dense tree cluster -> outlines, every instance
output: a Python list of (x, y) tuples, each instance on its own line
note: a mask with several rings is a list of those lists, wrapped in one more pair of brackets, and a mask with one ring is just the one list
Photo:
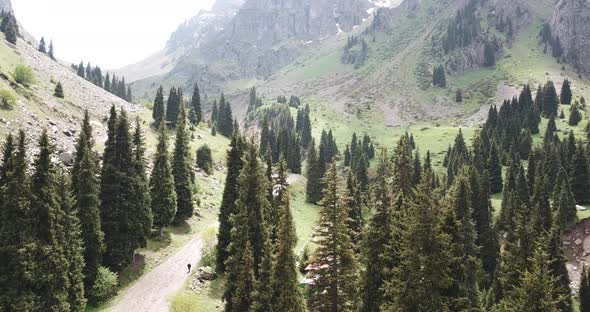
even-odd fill
[(312, 141), (307, 160), (307, 176), (308, 182), (306, 188), (306, 200), (310, 203), (318, 203), (321, 199), (324, 186), (322, 180), (327, 169), (339, 153), (338, 149), (332, 130), (327, 131), (323, 130), (322, 131), (320, 142), (318, 149), (316, 149), (314, 140)]
[(375, 149), (370, 137), (366, 134), (364, 134), (362, 140), (357, 138), (356, 133), (353, 133), (352, 140), (350, 144), (346, 146), (346, 149), (344, 153), (344, 165), (350, 167), (352, 173), (356, 181), (360, 184), (361, 188), (366, 190), (368, 186), (368, 168), (370, 165), (369, 161), (375, 158)]
[(213, 124), (213, 129), (218, 133), (226, 137), (230, 138), (238, 126), (237, 121), (233, 119), (233, 115), (232, 111), (231, 104), (225, 100), (224, 94), (222, 92), (219, 102), (214, 102), (211, 116), (211, 120)]
[(368, 57), (368, 45), (364, 38), (360, 38), (353, 35), (348, 37), (347, 42), (343, 49), (343, 53), (341, 57), (341, 62), (344, 64), (354, 64), (357, 68), (363, 65)]
[(0, 13), (0, 19), (2, 20), (0, 26), (0, 32), (4, 33), (7, 41), (13, 44), (17, 44), (17, 38), (20, 37), (20, 33), (18, 23), (12, 11), (4, 10)]
[(76, 71), (79, 76), (91, 82), (97, 86), (111, 93), (128, 102), (132, 102), (133, 98), (130, 84), (129, 86), (125, 81), (125, 77), (120, 78), (114, 74), (107, 73), (103, 75), (101, 68), (97, 66), (92, 67), (89, 61), (85, 67), (83, 62), (81, 62), (77, 65), (73, 64), (71, 66), (74, 71)]
[(564, 50), (560, 40), (559, 36), (553, 36), (551, 27), (549, 23), (545, 23), (542, 28), (540, 35), (542, 43), (545, 45), (545, 53), (550, 47), (552, 56), (559, 59), (564, 55)]
[(458, 48), (468, 46), (478, 36), (481, 31), (480, 21), (476, 14), (477, 8), (479, 4), (479, 0), (470, 0), (463, 8), (457, 11), (455, 16), (448, 26), (442, 42), (442, 47), (445, 53), (448, 53)]

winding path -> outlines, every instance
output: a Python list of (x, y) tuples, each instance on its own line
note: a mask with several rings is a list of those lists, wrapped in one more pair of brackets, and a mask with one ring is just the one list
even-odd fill
[(170, 310), (168, 299), (184, 286), (186, 281), (189, 276), (187, 272), (187, 264), (191, 263), (192, 267), (196, 269), (196, 265), (200, 261), (202, 249), (202, 238), (199, 232), (195, 237), (177, 252), (152, 270), (140, 278), (129, 288), (115, 305), (109, 309), (113, 312), (130, 312), (134, 311), (151, 312), (166, 312)]

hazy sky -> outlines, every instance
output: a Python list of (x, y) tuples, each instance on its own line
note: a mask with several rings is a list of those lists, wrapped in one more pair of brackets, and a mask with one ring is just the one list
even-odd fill
[(193, 16), (201, 9), (209, 9), (215, 0), (48, 0), (11, 0), (17, 18), (38, 41), (43, 35), (49, 45), (49, 39), (53, 39), (56, 57), (65, 61), (78, 63), (82, 60), (106, 69), (113, 69), (139, 61), (164, 47), (169, 36), (181, 22)]

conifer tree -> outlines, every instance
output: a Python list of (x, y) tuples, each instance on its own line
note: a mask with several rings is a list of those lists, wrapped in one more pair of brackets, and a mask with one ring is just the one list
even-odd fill
[(132, 183), (134, 192), (132, 195), (132, 210), (130, 212), (131, 226), (130, 230), (136, 245), (134, 249), (146, 246), (147, 242), (146, 238), (150, 235), (153, 223), (153, 214), (151, 208), (151, 200), (149, 182), (146, 172), (144, 140), (140, 120), (137, 116), (133, 137), (133, 146), (132, 150), (133, 156), (132, 162), (133, 170), (133, 179)]
[(164, 120), (165, 112), (163, 89), (161, 85), (157, 91), (156, 96), (154, 102), (152, 116), (155, 122), (155, 125), (159, 126), (162, 122)]
[(58, 82), (55, 88), (54, 92), (54, 96), (60, 98), (64, 98), (64, 92), (63, 87), (61, 83), (62, 82)]
[(88, 111), (86, 111), (76, 147), (76, 153), (74, 163), (71, 174), (73, 194), (75, 201), (75, 209), (79, 217), (81, 234), (84, 248), (83, 252), (84, 260), (84, 285), (85, 289), (92, 289), (97, 272), (102, 262), (102, 255), (104, 251), (104, 234), (101, 228), (100, 211), (98, 171), (95, 157), (92, 150), (94, 146), (94, 140), (92, 136), (92, 128)]
[(558, 112), (559, 99), (553, 82), (549, 80), (545, 85), (542, 90), (542, 109), (544, 116), (548, 118), (556, 116)]
[(62, 226), (64, 235), (62, 245), (64, 249), (64, 255), (67, 260), (68, 268), (68, 299), (70, 311), (79, 312), (85, 311), (86, 306), (85, 289), (84, 282), (85, 276), (83, 271), (85, 266), (84, 257), (84, 241), (83, 241), (79, 218), (71, 188), (65, 174), (60, 174), (57, 183), (57, 199), (63, 214)]
[[(363, 242), (362, 257), (363, 261), (368, 264), (362, 278), (361, 297), (362, 301), (361, 312), (379, 312), (384, 300), (384, 285), (390, 279), (391, 271), (399, 262), (399, 222), (401, 218), (402, 204), (401, 196), (392, 197), (389, 179), (392, 175), (392, 166), (386, 151), (382, 151), (379, 156), (379, 163), (371, 203), (375, 211), (369, 222)], [(388, 247), (384, 253), (384, 246)]]
[(315, 272), (315, 281), (310, 290), (309, 308), (314, 311), (355, 311), (359, 304), (356, 299), (358, 292), (358, 278), (356, 258), (353, 252), (354, 248), (352, 241), (349, 235), (346, 223), (348, 216), (346, 201), (340, 190), (340, 181), (335, 163), (332, 163), (327, 171), (323, 181), (325, 187), (321, 203), (322, 209), (320, 215), (318, 230), (315, 235), (318, 239), (318, 247), (316, 251), (316, 257), (321, 265), (325, 265)]
[(565, 256), (561, 239), (562, 233), (559, 229), (553, 228), (549, 234), (547, 251), (550, 259), (549, 266), (550, 271), (554, 278), (555, 283), (553, 286), (553, 297), (557, 305), (558, 310), (561, 312), (573, 312), (572, 295), (571, 297), (570, 280), (566, 264), (568, 261)]
[(583, 268), (581, 272), (579, 295), (578, 294), (578, 299), (580, 303), (579, 310), (581, 312), (590, 312), (590, 283), (586, 266), (583, 266)]
[(44, 37), (42, 37), (39, 44), (38, 51), (42, 53), (47, 53), (45, 40)]
[(572, 105), (570, 112), (568, 123), (571, 126), (577, 126), (582, 119), (582, 117), (577, 104), (575, 103), (576, 104)]
[(587, 192), (590, 188), (590, 183), (587, 159), (582, 148), (578, 148), (575, 155), (572, 168), (573, 168), (572, 172), (571, 181), (572, 179), (571, 185), (574, 196), (578, 204), (585, 204), (590, 202), (590, 193)]
[(195, 84), (193, 94), (191, 100), (190, 111), (190, 115), (189, 113), (191, 123), (196, 124), (198, 124), (203, 121), (203, 117), (202, 113), (201, 102), (200, 92), (197, 84)]
[(0, 306), (12, 311), (26, 311), (39, 307), (40, 299), (33, 291), (37, 286), (36, 274), (38, 267), (34, 257), (37, 252), (38, 248), (33, 232), (33, 219), (30, 202), (30, 183), (27, 171), (28, 166), (25, 133), (21, 130), (17, 139), (16, 149), (5, 145), (3, 160), (10, 160), (3, 163), (2, 192), (1, 210), (2, 214), (0, 229), (0, 270)]
[(389, 311), (444, 311), (449, 309), (450, 298), (446, 296), (453, 281), (451, 274), (451, 252), (449, 235), (443, 232), (439, 218), (440, 213), (436, 200), (431, 194), (429, 177), (425, 177), (416, 192), (416, 200), (411, 207), (406, 221), (407, 229), (402, 235), (402, 243), (401, 260), (399, 266), (394, 269), (394, 277), (386, 286), (386, 293), (392, 297), (392, 301), (386, 304), (382, 309)]
[(152, 172), (150, 178), (151, 207), (154, 218), (153, 223), (155, 229), (160, 230), (164, 227), (170, 225), (174, 219), (177, 207), (177, 198), (172, 170), (169, 158), (168, 143), (168, 138), (165, 125), (161, 123), (159, 130), (158, 142)]
[(194, 212), (191, 176), (191, 164), (189, 146), (189, 136), (186, 128), (187, 118), (184, 105), (181, 105), (177, 123), (176, 124), (176, 138), (172, 164), (172, 172), (174, 177), (175, 189), (177, 197), (177, 206), (174, 223), (180, 224), (191, 218)]
[(231, 218), (232, 215), (238, 213), (235, 202), (238, 196), (238, 178), (243, 167), (243, 159), (245, 143), (239, 135), (232, 137), (230, 148), (227, 152), (226, 162), (227, 168), (225, 183), (219, 216), (219, 226), (216, 263), (216, 270), (219, 272), (225, 272), (225, 262), (228, 257), (229, 247), (231, 240), (232, 223)]
[(57, 60), (56, 59), (54, 55), (54, 47), (53, 42), (51, 39), (49, 46), (48, 52), (48, 56), (53, 60)]
[(18, 23), (12, 14), (8, 14), (8, 20), (6, 24), (6, 27), (4, 32), (6, 37), (6, 40), (11, 43), (16, 45), (17, 43), (17, 39), (19, 35)]
[(64, 214), (57, 196), (57, 187), (55, 170), (51, 160), (52, 151), (46, 129), (44, 130), (39, 141), (39, 147), (40, 151), (34, 162), (34, 173), (31, 179), (31, 211), (33, 218), (33, 232), (38, 244), (37, 267), (35, 274), (36, 285), (33, 289), (39, 296), (39, 308), (48, 311), (62, 311), (69, 310), (69, 291), (68, 287), (69, 278), (68, 274), (69, 270), (65, 249), (67, 244), (63, 230)]
[(487, 160), (487, 169), (489, 173), (490, 181), (490, 193), (495, 194), (501, 192), (503, 187), (502, 170), (502, 166), (500, 162), (497, 145), (494, 143), (492, 143), (489, 156)]
[(166, 105), (166, 121), (170, 124), (175, 126), (178, 119), (181, 106), (180, 90), (178, 90), (174, 87), (172, 87), (169, 92), (169, 93)]
[(314, 140), (312, 140), (311, 146), (308, 154), (307, 163), (307, 173), (306, 196), (306, 201), (310, 203), (318, 203), (321, 199), (321, 181), (323, 174), (321, 170), (321, 166), (317, 157), (317, 153)]
[(273, 257), (271, 244), (269, 238), (267, 238), (264, 245), (262, 259), (258, 269), (258, 276), (255, 283), (254, 291), (252, 294), (252, 305), (250, 311), (257, 312), (264, 312), (271, 311), (273, 307), (273, 290), (272, 286), (273, 268)]
[(486, 43), (484, 49), (484, 66), (488, 67), (492, 67), (496, 64), (495, 47), (493, 47), (490, 43)]
[(577, 220), (577, 215), (576, 202), (570, 186), (569, 180), (566, 176), (566, 178), (562, 179), (561, 184), (558, 189), (559, 191), (559, 197), (557, 197), (557, 200), (554, 200), (554, 205), (558, 207), (556, 207), (555, 225), (558, 229), (563, 230), (567, 229), (570, 225), (575, 223)]
[(219, 112), (217, 102), (218, 101), (214, 100), (212, 108), (210, 120), (212, 125), (216, 125), (217, 123)]
[(300, 312), (304, 312), (304, 305), (303, 298), (298, 287), (298, 276), (296, 268), (296, 257), (293, 250), (296, 246), (297, 240), (293, 218), (290, 206), (290, 198), (288, 189), (284, 189), (280, 197), (279, 209), (280, 215), (275, 261), (271, 283), (272, 295), (272, 303), (273, 311)]
[(572, 100), (572, 93), (569, 80), (566, 78), (563, 83), (561, 91), (560, 100), (561, 104), (570, 105)]

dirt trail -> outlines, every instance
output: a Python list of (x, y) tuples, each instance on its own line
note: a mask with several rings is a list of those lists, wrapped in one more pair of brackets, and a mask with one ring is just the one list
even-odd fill
[(190, 262), (194, 270), (202, 255), (202, 239), (200, 233), (175, 254), (167, 259), (151, 271), (143, 276), (133, 284), (116, 304), (109, 309), (113, 312), (129, 312), (133, 311), (152, 312), (165, 312), (171, 310), (168, 301), (169, 297), (182, 288), (190, 275), (187, 272), (187, 264)]

